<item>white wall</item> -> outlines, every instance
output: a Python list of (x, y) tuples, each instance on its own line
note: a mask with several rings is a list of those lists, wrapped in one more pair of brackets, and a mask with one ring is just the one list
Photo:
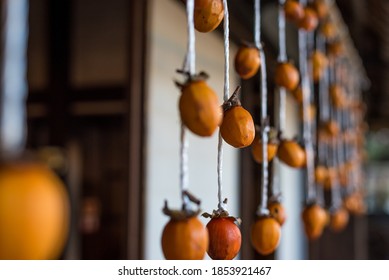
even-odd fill
[[(301, 219), (301, 215), (303, 206), (303, 202), (304, 182), (302, 177), (303, 173), (300, 169), (291, 168), (281, 163), (280, 170), (280, 183), (282, 194), (282, 202), (287, 212), (287, 219), (282, 228), (282, 233), (281, 242), (276, 255), (277, 259), (286, 260), (307, 259), (307, 244), (303, 228), (303, 224)], [(287, 94), (286, 113), (287, 124), (285, 134), (285, 138), (292, 138), (299, 134), (300, 129), (299, 122), (298, 105), (289, 94)]]
[[(150, 6), (151, 17), (149, 38), (148, 88), (147, 117), (146, 194), (145, 225), (145, 250), (144, 255), (146, 259), (163, 259), (160, 243), (160, 239), (163, 227), (169, 219), (161, 213), (164, 199), (168, 199), (169, 205), (175, 208), (180, 208), (179, 177), (179, 130), (180, 124), (178, 110), (179, 91), (173, 83), (173, 79), (181, 77), (174, 73), (176, 69), (181, 68), (185, 54), (187, 41), (185, 8), (179, 1), (171, 0), (153, 0)], [(202, 200), (202, 210), (209, 212), (217, 207), (217, 133), (211, 138), (200, 138), (188, 132), (189, 136), (189, 190)], [(223, 71), (224, 64), (222, 35), (215, 33), (201, 34), (196, 31), (196, 39), (197, 71), (204, 70), (210, 75), (209, 85), (217, 91), (221, 102), (223, 93)], [(238, 167), (238, 151), (225, 144), (223, 165), (224, 191), (223, 196), (229, 198), (228, 208), (232, 215), (238, 215)], [(236, 77), (231, 70), (231, 91), (236, 87)], [(236, 52), (236, 47), (231, 44), (231, 56)], [(204, 223), (208, 221), (202, 218)]]

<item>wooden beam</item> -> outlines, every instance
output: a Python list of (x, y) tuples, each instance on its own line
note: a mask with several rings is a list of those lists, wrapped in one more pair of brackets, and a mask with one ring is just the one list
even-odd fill
[(49, 86), (48, 90), (49, 110), (49, 116), (48, 120), (49, 124), (50, 144), (55, 145), (63, 146), (66, 142), (68, 134), (68, 103), (69, 81), (69, 69), (70, 47), (70, 33), (71, 11), (72, 1), (64, 0), (49, 1), (48, 17), (49, 21), (48, 27), (49, 29), (49, 68)]
[(144, 109), (145, 101), (146, 50), (147, 26), (147, 11), (148, 1), (130, 1), (129, 16), (129, 32), (128, 36), (129, 40), (129, 75), (127, 81), (127, 94), (128, 114), (126, 118), (127, 123), (128, 153), (129, 166), (128, 175), (128, 196), (127, 259), (143, 259), (143, 236), (144, 198), (143, 194), (144, 190), (144, 148), (145, 138), (144, 134), (146, 121)]

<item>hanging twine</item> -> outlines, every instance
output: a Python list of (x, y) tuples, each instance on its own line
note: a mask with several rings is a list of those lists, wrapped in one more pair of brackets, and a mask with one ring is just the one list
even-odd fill
[(6, 1), (2, 1), (2, 20), (1, 24), (2, 32), (1, 62), (1, 88), (0, 121), (0, 153), (3, 158), (14, 158), (19, 156), (23, 153), (25, 146), (27, 133), (25, 100), (28, 89), (26, 74), (27, 70), (26, 56), (28, 39), (28, 1), (24, 0), (14, 1), (16, 0), (10, 0)]
[[(283, 132), (285, 130), (286, 116), (286, 89), (282, 87), (278, 87), (276, 90), (277, 97), (274, 109), (276, 113), (276, 127), (279, 131)], [(286, 48), (285, 19), (284, 7), (285, 0), (279, 0), (278, 15), (279, 39), (279, 49), (278, 62), (286, 62), (287, 60)], [(280, 181), (278, 176), (280, 173), (280, 164), (277, 158), (272, 160), (273, 174), (272, 182), (269, 186), (269, 192), (268, 196), (271, 197), (275, 196), (279, 196), (280, 192)]]
[[(194, 16), (194, 0), (187, 0), (186, 4), (187, 22), (188, 38), (187, 51), (184, 62), (183, 69), (184, 71), (188, 72), (190, 76), (195, 75), (195, 39)], [(185, 193), (188, 188), (188, 183), (189, 179), (188, 176), (188, 141), (186, 135), (186, 129), (183, 123), (181, 123), (180, 144), (180, 187), (182, 203), (184, 209), (187, 209), (189, 203), (189, 199)]]
[(298, 31), (299, 43), (299, 52), (300, 72), (302, 79), (302, 84), (303, 100), (302, 104), (303, 114), (303, 136), (305, 145), (306, 157), (306, 166), (307, 192), (306, 202), (309, 203), (316, 200), (316, 190), (314, 186), (314, 156), (313, 151), (311, 122), (309, 121), (308, 111), (310, 104), (309, 100), (310, 96), (310, 85), (308, 73), (307, 60), (307, 33), (301, 29)]
[[(229, 17), (227, 0), (223, 0), (224, 16), (224, 21), (223, 25), (224, 29), (224, 56), (225, 60), (224, 69), (224, 87), (223, 100), (226, 102), (229, 98)], [(227, 211), (226, 205), (223, 201), (222, 192), (222, 176), (223, 168), (222, 164), (223, 154), (223, 140), (219, 131), (218, 142), (218, 150), (217, 163), (218, 185), (218, 209), (221, 211)]]
[(286, 47), (285, 21), (285, 17), (284, 8), (285, 0), (279, 0), (278, 15), (279, 38), (279, 52), (278, 61), (280, 62), (284, 62), (287, 60)]
[[(320, 78), (318, 83), (319, 91), (319, 104), (320, 110), (319, 119), (320, 121), (324, 121), (328, 120), (330, 115), (329, 108), (329, 66), (324, 69), (323, 75), (321, 79)], [(324, 55), (325, 53), (325, 45), (326, 41), (324, 37), (322, 35), (318, 34), (316, 36), (316, 40), (317, 50), (321, 51)]]
[(266, 71), (266, 61), (265, 56), (261, 42), (261, 29), (260, 6), (260, 0), (255, 0), (254, 5), (254, 37), (255, 45), (259, 50), (260, 54), (261, 68), (261, 128), (262, 154), (263, 158), (262, 167), (262, 172), (260, 188), (261, 201), (258, 207), (257, 214), (261, 216), (262, 215), (267, 215), (269, 212), (267, 208), (268, 176), (268, 170), (267, 153), (268, 135), (269, 129), (267, 121), (267, 94)]

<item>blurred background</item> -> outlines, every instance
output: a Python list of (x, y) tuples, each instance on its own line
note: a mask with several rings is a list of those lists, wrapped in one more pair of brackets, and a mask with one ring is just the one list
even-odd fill
[[(72, 206), (70, 236), (61, 259), (163, 259), (160, 238), (163, 227), (169, 219), (161, 212), (165, 198), (172, 207), (180, 207), (179, 178), (179, 131), (180, 123), (177, 105), (179, 92), (172, 80), (179, 79), (174, 70), (181, 68), (185, 54), (187, 39), (185, 5), (180, 0), (30, 0), (27, 7), (28, 18), (27, 78), (28, 82), (27, 112), (27, 149), (45, 151), (56, 171), (66, 183)], [(285, 259), (389, 259), (389, 253), (389, 80), (389, 2), (385, 0), (358, 1), (336, 0), (337, 4), (366, 71), (370, 86), (364, 90), (368, 127), (366, 146), (368, 159), (365, 166), (365, 191), (368, 210), (365, 216), (352, 216), (346, 230), (336, 234), (327, 230), (318, 241), (308, 242), (303, 232), (301, 213), (303, 205), (303, 175), (301, 171), (282, 166), (280, 178), (284, 205), (287, 210), (288, 219), (282, 230), (281, 244), (275, 253), (266, 258)], [(255, 211), (258, 203), (259, 167), (252, 159), (249, 148), (238, 150), (225, 144), (223, 167), (224, 194), (229, 200), (228, 209), (232, 215), (241, 217), (243, 242), (239, 259), (263, 258), (254, 252), (248, 239), (250, 226), (255, 217)], [(204, 139), (189, 133), (189, 188), (202, 202), (202, 210), (209, 212), (217, 207), (217, 135)], [(206, 71), (210, 76), (209, 83), (222, 97), (224, 60), (222, 26), (207, 35), (196, 32), (196, 69)], [(253, 41), (252, 32), (253, 21), (252, 0), (230, 0), (231, 64), (241, 40)], [(278, 52), (277, 1), (261, 0), (263, 33), (268, 63), (268, 72), (273, 74)], [(258, 121), (259, 110), (259, 78), (242, 82), (231, 70), (231, 88), (242, 85), (242, 102)], [(293, 137), (301, 132), (297, 106), (288, 95), (286, 137)], [(296, 29), (288, 26), (287, 47), (288, 57), (298, 62)], [(268, 87), (273, 90), (272, 78)]]

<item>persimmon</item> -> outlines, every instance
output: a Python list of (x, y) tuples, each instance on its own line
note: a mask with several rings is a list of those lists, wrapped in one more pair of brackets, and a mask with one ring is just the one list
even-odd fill
[(60, 180), (46, 165), (36, 162), (11, 162), (0, 165), (0, 259), (53, 259), (58, 258), (65, 244), (68, 234), (70, 218), (70, 205), (68, 195), (63, 184)]
[[(260, 138), (261, 137), (256, 137), (253, 142), (251, 146), (252, 148), (252, 155), (254, 159), (257, 163), (262, 163), (263, 161), (263, 152), (262, 142)], [(267, 161), (269, 162), (275, 157), (277, 150), (278, 147), (277, 143), (270, 141), (267, 144)]]
[(204, 80), (198, 79), (190, 79), (181, 87), (181, 95), (179, 101), (179, 108), (181, 119), (184, 124), (189, 130), (198, 135), (203, 137), (212, 135), (221, 122), (223, 114), (219, 102), (217, 94), (210, 88)]
[(322, 165), (317, 165), (315, 169), (315, 182), (318, 184), (323, 185), (325, 182), (328, 176), (328, 171), (326, 167)]
[(305, 165), (306, 161), (306, 154), (304, 149), (296, 142), (292, 140), (287, 140), (285, 139), (280, 142), (277, 152), (277, 157), (284, 163), (291, 167), (298, 168), (302, 167)]
[(303, 96), (302, 87), (300, 86), (298, 86), (295, 90), (291, 91), (292, 95), (293, 96), (297, 103), (302, 104), (303, 100)]
[(318, 16), (314, 9), (313, 9), (309, 7), (305, 7), (304, 10), (304, 14), (303, 18), (298, 21), (298, 27), (304, 30), (309, 32), (315, 30), (318, 25), (319, 21)]
[(235, 57), (235, 69), (236, 71), (242, 79), (248, 79), (252, 77), (257, 73), (259, 68), (261, 64), (259, 50), (254, 46), (250, 46), (244, 45), (239, 48), (239, 49)]
[(215, 217), (210, 220), (206, 226), (208, 230), (209, 236), (209, 247), (207, 252), (210, 257), (215, 260), (231, 260), (235, 258), (240, 251), (241, 243), (241, 233), (239, 227), (235, 223), (235, 218), (231, 217)]
[(337, 84), (334, 84), (330, 86), (330, 90), (329, 91), (331, 99), (332, 104), (337, 108), (342, 108), (345, 106), (346, 102), (346, 98), (343, 87)]
[(344, 208), (342, 207), (338, 209), (331, 213), (330, 223), (330, 227), (332, 231), (336, 232), (340, 232), (345, 229), (348, 223), (349, 219), (349, 214), (347, 210)]
[(270, 201), (268, 204), (268, 209), (270, 213), (270, 217), (271, 215), (281, 226), (285, 223), (286, 219), (286, 212), (284, 206), (278, 201)]
[(238, 88), (228, 101), (223, 105), (224, 111), (225, 109), (222, 123), (220, 127), (220, 132), (223, 139), (229, 144), (236, 148), (242, 148), (251, 145), (254, 139), (255, 135), (255, 127), (253, 119), (250, 113), (242, 107), (238, 98), (237, 99), (237, 94)]
[(208, 245), (209, 240), (208, 235), (208, 231), (197, 217), (189, 217), (184, 219), (171, 219), (164, 227), (161, 240), (163, 253), (167, 260), (200, 260), (204, 258)]
[[(307, 109), (307, 121), (309, 122), (313, 122), (315, 120), (316, 116), (316, 106), (312, 104), (310, 104)], [(300, 110), (300, 115), (301, 119), (304, 119), (303, 111), (303, 107), (301, 106), (300, 105), (299, 112)]]
[(315, 0), (312, 4), (312, 6), (316, 13), (319, 19), (325, 19), (327, 16), (329, 12), (329, 8), (327, 4), (324, 0)]
[(354, 192), (345, 197), (343, 204), (343, 205), (351, 214), (358, 215), (364, 214), (366, 211), (366, 206), (364, 202), (362, 194), (359, 192)]
[(338, 135), (340, 130), (339, 126), (337, 122), (333, 120), (328, 120), (330, 121), (327, 121), (322, 124), (323, 126), (323, 127), (328, 134), (329, 135), (333, 137)]
[(284, 63), (278, 63), (275, 73), (275, 82), (278, 86), (283, 87), (288, 90), (291, 91), (295, 89), (298, 85), (300, 77), (299, 72), (296, 67), (292, 64), (287, 62), (282, 62)]
[(332, 22), (328, 21), (324, 23), (323, 24), (320, 28), (320, 32), (327, 40), (331, 40), (335, 38), (337, 30), (335, 26)]
[(343, 55), (344, 51), (344, 47), (342, 42), (338, 40), (339, 41), (334, 41), (328, 44), (327, 47), (328, 54), (334, 57), (337, 57)]
[(320, 51), (317, 51), (317, 50), (312, 53), (310, 61), (311, 61), (312, 65), (312, 69), (313, 79), (315, 82), (319, 81), (322, 77), (325, 70), (328, 65), (328, 60), (324, 54)]
[(224, 9), (222, 0), (195, 0), (194, 15), (194, 21), (195, 29), (202, 33), (210, 32), (217, 28), (224, 17)]
[(286, 2), (284, 4), (284, 8), (285, 18), (292, 22), (296, 23), (301, 20), (304, 16), (304, 9), (302, 5), (298, 1), (292, 0), (286, 0)]
[(338, 180), (338, 174), (337, 170), (333, 167), (329, 167), (327, 170), (327, 176), (324, 181), (323, 188), (327, 190), (329, 190), (333, 187), (336, 180)]
[(281, 236), (281, 227), (279, 223), (272, 217), (268, 216), (260, 216), (256, 221), (251, 228), (251, 242), (255, 250), (259, 253), (263, 255), (267, 255), (275, 251), (279, 244)]
[(326, 212), (320, 205), (316, 204), (312, 204), (305, 207), (302, 214), (302, 217), (304, 225), (305, 232), (309, 240), (314, 240), (320, 237), (325, 226), (327, 220), (327, 216)]

